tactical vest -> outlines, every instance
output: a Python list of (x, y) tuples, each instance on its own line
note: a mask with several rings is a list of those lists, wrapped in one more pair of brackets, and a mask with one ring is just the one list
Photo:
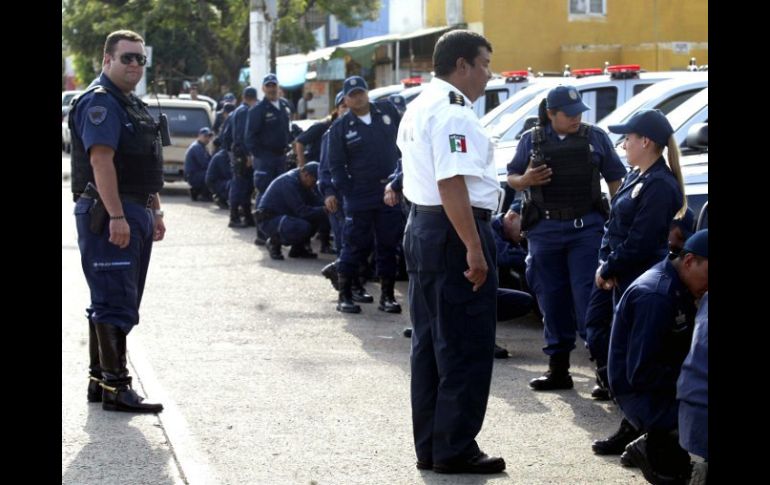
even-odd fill
[(532, 129), (533, 150), (552, 171), (551, 182), (545, 185), (530, 187), (532, 199), (542, 211), (544, 218), (561, 220), (576, 219), (599, 207), (601, 203), (601, 191), (598, 166), (592, 163), (590, 146), (588, 136), (590, 130), (589, 125), (582, 123), (576, 134), (568, 136), (563, 140), (559, 141), (546, 139), (545, 130), (539, 126)]
[(129, 97), (106, 86), (97, 85), (90, 88), (75, 100), (70, 111), (69, 126), (72, 133), (71, 176), (72, 193), (79, 194), (83, 192), (88, 182), (95, 182), (90, 159), (80, 138), (74, 135), (74, 112), (80, 99), (88, 92), (103, 89), (97, 93), (107, 91), (117, 99), (126, 111), (129, 119), (134, 128), (133, 133), (126, 130), (122, 131), (117, 149), (113, 160), (116, 170), (118, 189), (121, 194), (147, 195), (157, 193), (163, 187), (163, 161), (160, 135), (158, 123), (154, 120), (144, 104), (133, 96)]

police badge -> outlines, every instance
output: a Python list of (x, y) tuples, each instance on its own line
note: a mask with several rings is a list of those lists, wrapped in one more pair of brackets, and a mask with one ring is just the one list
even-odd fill
[(391, 123), (391, 118), (388, 116), (390, 115), (385, 114), (382, 118), (383, 122), (387, 125), (390, 125)]
[(641, 190), (643, 184), (639, 183), (641, 184), (637, 184), (632, 191), (631, 198), (636, 198), (639, 194)]

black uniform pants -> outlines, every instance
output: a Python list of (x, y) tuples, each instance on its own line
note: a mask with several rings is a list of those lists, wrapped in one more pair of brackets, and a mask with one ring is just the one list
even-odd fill
[(477, 292), (472, 291), (472, 285), (463, 274), (467, 269), (466, 249), (444, 212), (416, 212), (412, 207), (404, 238), (404, 249), (409, 277), (409, 298), (411, 322), (413, 326), (411, 358), (411, 397), (414, 441), (418, 460), (437, 463), (473, 456), (479, 451), (475, 438), (483, 424), (488, 398), (492, 373), (496, 318), (496, 293), (497, 287), (496, 250), (490, 222), (475, 218), (489, 272), (486, 281)]

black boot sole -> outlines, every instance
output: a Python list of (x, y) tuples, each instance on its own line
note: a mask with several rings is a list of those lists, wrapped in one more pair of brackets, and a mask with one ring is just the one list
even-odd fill
[(385, 307), (382, 305), (378, 305), (378, 309), (384, 312), (389, 313), (398, 314), (402, 313), (402, 309), (400, 307), (396, 308), (390, 307)]
[(155, 408), (141, 408), (127, 407), (109, 403), (103, 402), (102, 407), (103, 410), (120, 412), (137, 413), (158, 413), (164, 411), (162, 406)]
[(349, 313), (354, 314), (361, 313), (361, 311), (360, 307), (346, 309), (338, 305), (337, 308), (336, 306), (337, 311), (344, 313)]

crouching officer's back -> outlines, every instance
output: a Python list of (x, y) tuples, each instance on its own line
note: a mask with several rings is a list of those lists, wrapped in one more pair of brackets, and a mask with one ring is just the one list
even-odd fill
[(305, 249), (311, 238), (319, 229), (328, 228), (328, 222), (322, 201), (316, 190), (319, 163), (310, 161), (301, 168), (294, 169), (276, 178), (270, 185), (261, 200), (257, 210), (258, 226), (269, 238), (267, 242), (271, 259), (282, 260), (281, 245), (291, 245), (289, 257), (308, 258), (316, 258), (317, 254)]

